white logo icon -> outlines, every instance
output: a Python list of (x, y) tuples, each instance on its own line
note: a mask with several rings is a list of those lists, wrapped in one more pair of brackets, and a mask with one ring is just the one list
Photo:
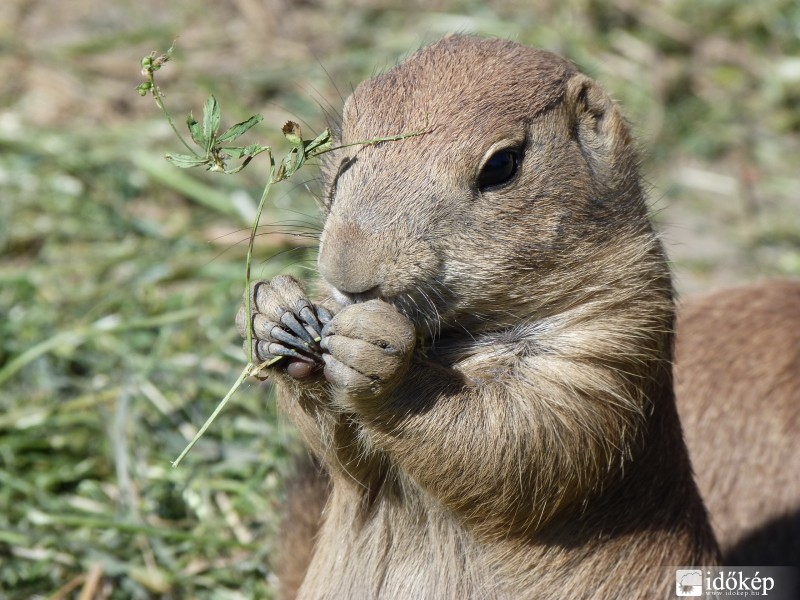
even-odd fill
[(699, 570), (676, 570), (676, 592), (677, 596), (682, 596), (697, 597), (702, 596), (702, 572)]

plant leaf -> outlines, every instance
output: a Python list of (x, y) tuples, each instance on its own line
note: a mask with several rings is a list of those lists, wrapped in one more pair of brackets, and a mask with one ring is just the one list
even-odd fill
[(176, 154), (169, 153), (164, 156), (170, 163), (180, 168), (190, 168), (204, 165), (209, 161), (206, 158), (192, 155)]
[(263, 120), (263, 116), (259, 114), (255, 114), (245, 121), (235, 124), (229, 128), (217, 138), (217, 142), (225, 142), (234, 140)]
[(306, 157), (312, 157), (325, 152), (331, 149), (333, 143), (330, 130), (326, 128), (322, 133), (312, 140), (304, 142), (305, 146), (305, 151)]
[(206, 141), (201, 126), (194, 118), (192, 112), (190, 112), (187, 117), (186, 121), (192, 140), (199, 146), (206, 148)]
[(215, 138), (220, 126), (220, 108), (215, 98), (212, 94), (206, 101), (203, 112), (203, 133), (205, 144), (205, 148), (207, 152), (213, 147)]
[(305, 154), (297, 148), (293, 148), (282, 160), (278, 172), (278, 180), (289, 178), (305, 163)]
[(172, 58), (171, 57), (174, 52), (177, 43), (177, 39), (174, 39), (171, 45), (168, 49), (165, 54), (168, 58)]
[(239, 157), (240, 158), (247, 156), (254, 156), (264, 151), (270, 150), (269, 147), (262, 146), (259, 144), (252, 144), (240, 150)]

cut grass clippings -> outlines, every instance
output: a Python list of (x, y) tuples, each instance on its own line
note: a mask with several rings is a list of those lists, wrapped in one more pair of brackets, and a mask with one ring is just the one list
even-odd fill
[[(298, 441), (276, 413), (269, 388), (247, 379), (177, 471), (170, 465), (225, 396), (245, 360), (233, 322), (241, 299), (246, 246), (268, 168), (257, 160), (234, 179), (176, 169), (160, 157), (177, 146), (151, 103), (136, 96), (140, 56), (180, 35), (181, 61), (166, 80), (169, 104), (183, 115), (211, 92), (230, 114), (264, 113), (266, 123), (300, 122), (307, 131), (322, 132), (325, 111), (334, 118), (353, 84), (393, 64), (402, 55), (449, 31), (477, 31), (551, 49), (576, 62), (612, 92), (637, 131), (654, 202), (682, 285), (691, 281), (693, 289), (754, 277), (798, 275), (798, 190), (800, 10), (797, 1), (637, 3), (625, 0), (468, 7), (445, 1), (429, 12), (414, 5), (385, 7), (379, 1), (332, 11), (328, 3), (287, 3), (275, 14), (259, 2), (210, 3), (199, 13), (193, 3), (75, 1), (68, 3), (9, 3), (3, 14), (4, 53), (0, 62), (0, 509), (0, 599), (246, 599), (275, 597), (269, 555), (273, 551), (282, 478)], [(275, 190), (265, 205), (253, 252), (253, 279), (314, 275), (313, 239), (320, 227), (315, 204), (303, 185), (316, 189), (314, 169)], [(280, 155), (292, 148), (273, 126), (264, 126)], [(682, 172), (730, 184), (710, 190)]]

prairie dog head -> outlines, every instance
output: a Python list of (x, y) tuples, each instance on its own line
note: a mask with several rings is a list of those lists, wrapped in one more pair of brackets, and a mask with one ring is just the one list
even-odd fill
[(320, 244), (319, 269), (334, 298), (343, 304), (377, 296), (394, 303), (420, 326), (432, 323), (446, 327), (455, 323), (474, 332), (490, 322), (493, 328), (557, 314), (642, 272), (653, 277), (650, 255), (661, 253), (651, 229), (639, 184), (636, 159), (629, 131), (606, 93), (566, 61), (550, 53), (502, 40), (452, 36), (424, 49), (391, 70), (359, 85), (345, 104), (340, 143), (346, 143), (415, 131), (429, 125), (427, 133), (399, 141), (344, 149), (332, 154), (325, 165), (324, 227)]

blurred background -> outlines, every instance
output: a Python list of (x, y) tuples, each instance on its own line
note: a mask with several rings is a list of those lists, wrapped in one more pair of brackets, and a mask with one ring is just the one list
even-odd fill
[[(267, 171), (264, 160), (235, 177), (177, 170), (163, 160), (164, 152), (181, 150), (151, 97), (138, 97), (141, 58), (178, 40), (174, 59), (157, 76), (180, 125), (190, 109), (198, 116), (207, 95), (213, 92), (222, 106), (223, 128), (258, 111), (266, 117), (247, 139), (274, 145), (283, 154), (280, 126), (289, 118), (300, 121), (306, 134), (320, 131), (355, 84), (450, 31), (506, 37), (559, 52), (604, 84), (619, 101), (639, 140), (653, 211), (671, 254), (678, 289), (683, 296), (743, 280), (800, 274), (800, 4), (795, 0), (518, 1), (510, 0), (240, 0), (196, 1), (4, 0), (0, 5), (0, 598), (272, 598), (269, 555), (272, 548), (283, 474), (297, 445), (290, 426), (277, 416), (268, 390), (248, 381), (178, 470), (169, 465), (227, 391), (245, 363), (232, 320), (241, 300), (247, 235)], [(318, 218), (312, 196), (318, 173), (312, 165), (272, 191), (257, 240), (254, 279), (287, 272), (312, 280)]]

